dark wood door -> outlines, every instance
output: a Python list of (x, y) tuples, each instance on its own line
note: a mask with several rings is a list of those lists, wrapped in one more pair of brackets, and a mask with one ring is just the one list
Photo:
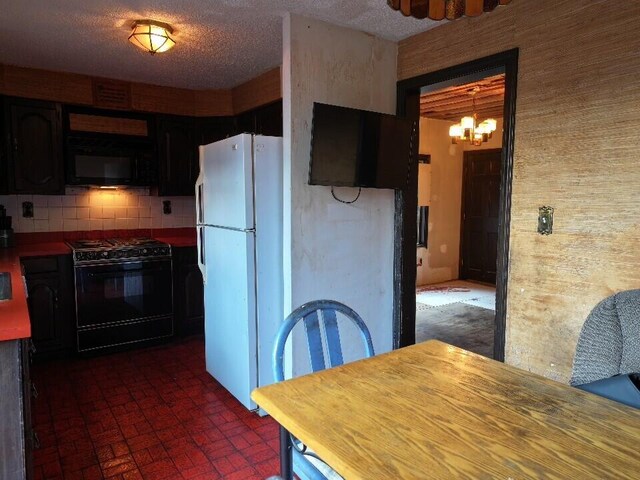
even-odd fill
[(195, 120), (191, 118), (165, 117), (158, 121), (158, 146), (159, 178), (158, 195), (187, 196), (195, 194), (195, 183), (199, 173), (198, 152), (197, 148), (198, 142)]
[(472, 151), (464, 153), (461, 250), (460, 278), (496, 284), (497, 251), (498, 247), (501, 153), (501, 149)]
[(178, 335), (200, 334), (204, 332), (204, 289), (202, 276), (197, 264), (197, 254), (196, 247), (182, 247), (174, 249), (174, 299), (176, 326)]
[(10, 190), (16, 193), (43, 194), (64, 194), (63, 145), (61, 131), (61, 123), (60, 110), (56, 105), (39, 103), (32, 105), (18, 101), (9, 105), (10, 140), (8, 145), (10, 153), (11, 178), (12, 184)]

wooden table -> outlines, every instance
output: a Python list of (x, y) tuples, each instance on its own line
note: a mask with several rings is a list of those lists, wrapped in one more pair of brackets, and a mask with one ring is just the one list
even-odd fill
[(346, 479), (451, 479), (455, 478), (492, 479), (554, 478), (569, 479), (604, 478), (609, 479), (640, 478), (640, 411), (436, 341), (429, 341), (368, 359), (257, 389), (251, 397), (278, 422), (306, 444)]

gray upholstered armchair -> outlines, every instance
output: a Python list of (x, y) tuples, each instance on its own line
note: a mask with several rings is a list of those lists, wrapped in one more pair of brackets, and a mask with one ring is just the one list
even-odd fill
[(640, 372), (640, 289), (619, 292), (609, 297), (597, 304), (588, 316), (580, 332), (574, 360), (572, 376), (570, 381), (571, 385), (579, 385), (621, 374)]

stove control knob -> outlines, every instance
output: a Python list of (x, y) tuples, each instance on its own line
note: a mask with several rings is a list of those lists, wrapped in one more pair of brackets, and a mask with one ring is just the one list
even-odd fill
[(145, 254), (147, 253), (147, 249), (145, 247), (143, 250), (142, 248), (142, 253)]
[(109, 256), (108, 255), (108, 253), (109, 252), (106, 251), (102, 252), (102, 256), (105, 257)]

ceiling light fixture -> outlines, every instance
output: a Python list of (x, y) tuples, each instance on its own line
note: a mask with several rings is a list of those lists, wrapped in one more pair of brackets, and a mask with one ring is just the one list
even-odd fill
[(132, 32), (128, 38), (131, 43), (144, 50), (152, 54), (165, 52), (169, 50), (176, 44), (172, 38), (173, 28), (168, 24), (152, 20), (136, 20), (132, 26)]
[(439, 21), (445, 19), (450, 20), (454, 20), (464, 16), (471, 17), (475, 17), (487, 12), (491, 12), (499, 5), (508, 5), (512, 0), (387, 0), (388, 5), (395, 10), (399, 10), (404, 16), (412, 16), (419, 19), (423, 19), (428, 18), (432, 20)]
[(479, 146), (484, 142), (488, 141), (497, 127), (497, 120), (490, 118), (484, 120), (478, 124), (478, 120), (475, 103), (475, 96), (481, 88), (476, 87), (468, 93), (472, 96), (472, 116), (466, 116), (462, 118), (459, 124), (452, 125), (449, 130), (449, 134), (452, 139), (452, 144), (456, 144), (460, 142), (469, 142), (475, 146)]

